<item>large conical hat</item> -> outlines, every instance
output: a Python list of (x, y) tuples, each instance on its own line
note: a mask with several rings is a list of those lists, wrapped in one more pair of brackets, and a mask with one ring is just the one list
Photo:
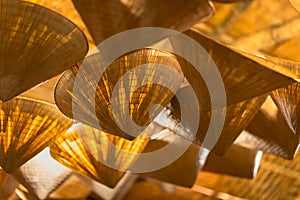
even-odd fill
[(88, 50), (87, 41), (84, 35), (75, 24), (58, 14), (48, 9), (28, 2), (16, 0), (1, 0), (0, 11), (1, 15), (0, 24), (0, 38), (1, 42), (0, 59), (0, 98), (3, 102), (16, 96), (38, 84), (49, 79), (59, 74), (84, 58)]
[(6, 173), (4, 170), (0, 169), (0, 200), (7, 200), (10, 195), (13, 194), (14, 191), (17, 187), (19, 183), (15, 181), (15, 180), (11, 175)]
[[(183, 81), (183, 76), (180, 75), (181, 72), (179, 64), (174, 56), (165, 52), (152, 49), (144, 49), (131, 52), (117, 59), (106, 69), (104, 69), (105, 62), (102, 59), (101, 54), (96, 53), (86, 58), (80, 68), (75, 67), (66, 71), (57, 84), (55, 90), (55, 100), (57, 105), (62, 112), (70, 117), (99, 129), (99, 124), (102, 130), (108, 133), (123, 137), (127, 139), (132, 139), (143, 131), (151, 122), (150, 118), (154, 118), (163, 108), (152, 105), (158, 104), (164, 106), (171, 100), (174, 95), (173, 91), (177, 92)], [(103, 74), (100, 70), (105, 70)], [(162, 65), (169, 66), (164, 68)], [(139, 126), (137, 129), (136, 124)]]
[[(229, 148), (242, 131), (246, 128), (256, 114), (267, 97), (267, 95), (260, 95), (260, 96), (246, 100), (222, 108), (218, 108), (213, 112), (222, 113), (226, 112), (225, 121), (222, 130), (219, 135), (216, 132), (208, 133), (208, 128), (210, 125), (210, 123), (217, 123), (215, 122), (211, 122), (210, 116), (212, 111), (206, 112), (200, 110), (200, 116), (198, 128), (197, 130), (192, 130), (197, 133), (195, 139), (194, 137), (194, 142), (200, 145), (206, 140), (212, 142), (214, 138), (215, 145), (209, 147), (213, 149), (214, 153), (219, 155), (223, 155)], [(172, 98), (171, 105), (172, 113), (177, 119), (181, 119), (181, 112), (191, 113), (196, 111), (195, 110), (198, 106), (187, 100), (180, 103), (176, 98)], [(190, 93), (191, 87), (183, 87), (176, 93), (176, 97), (183, 97), (188, 98)], [(189, 118), (185, 120), (183, 125), (188, 129), (192, 129), (192, 125), (188, 124), (194, 120), (188, 116), (183, 116)], [(214, 135), (207, 135), (212, 133)]]
[(16, 98), (9, 101), (0, 103), (1, 110), (0, 111), (0, 128), (1, 132), (0, 139), (0, 166), (7, 172), (12, 172), (40, 152), (46, 147), (59, 135), (63, 133), (72, 125), (72, 121), (59, 112), (59, 111), (54, 105), (22, 98)]
[[(104, 161), (111, 159), (114, 164), (122, 169), (129, 168), (134, 161), (137, 154), (143, 150), (148, 141), (147, 139), (137, 138), (135, 140), (131, 141), (116, 136), (110, 135), (98, 130), (82, 124), (78, 124), (73, 127), (64, 135), (57, 139), (55, 143), (51, 145), (51, 153), (52, 157), (64, 165), (70, 168), (80, 174), (93, 179), (109, 187), (113, 187), (117, 184), (124, 174), (124, 171), (119, 171), (106, 165), (105, 163), (102, 163), (101, 159)], [(130, 154), (125, 154), (120, 151), (121, 150), (132, 153)], [(113, 147), (109, 146), (109, 142), (114, 143)], [(84, 141), (80, 138), (84, 138)]]
[(174, 29), (178, 31), (185, 31), (193, 25), (202, 21), (210, 17), (214, 13), (214, 9), (208, 0), (188, 0), (184, 1), (162, 0), (153, 0), (149, 1), (145, 0), (112, 0), (108, 1), (104, 0), (89, 0), (88, 2), (85, 0), (72, 0), (75, 6), (89, 30), (96, 44), (101, 42), (109, 37), (121, 32), (134, 28), (143, 27), (161, 27)]
[(49, 148), (47, 148), (12, 173), (13, 177), (28, 190), (31, 194), (35, 196), (39, 199), (47, 199), (48, 195), (63, 183), (72, 173), (72, 171), (54, 160), (49, 153)]
[[(257, 96), (265, 94), (273, 90), (290, 84), (295, 82), (294, 77), (292, 74), (285, 73), (285, 66), (275, 64), (270, 62), (265, 58), (243, 52), (227, 45), (221, 43), (195, 30), (189, 30), (185, 32), (185, 34), (198, 42), (209, 54), (209, 55), (214, 62), (222, 78), (225, 88), (228, 106)], [(178, 56), (179, 63), (185, 76), (193, 88), (199, 100), (199, 105), (202, 110), (210, 110), (211, 106), (210, 97), (219, 95), (214, 93), (221, 91), (216, 89), (209, 94), (206, 84), (202, 76), (206, 76), (207, 79), (213, 80), (217, 77), (209, 77), (210, 73), (209, 69), (205, 70), (205, 67), (212, 67), (211, 61), (204, 54), (199, 55), (199, 52), (192, 50), (193, 48), (179, 40), (175, 40), (170, 37), (171, 42), (175, 48), (179, 51), (181, 50), (183, 55), (190, 60), (194, 61), (199, 64), (203, 68), (202, 72), (207, 74), (201, 74), (188, 62), (184, 59)], [(215, 87), (220, 87), (217, 83)], [(218, 98), (225, 98), (221, 96)]]
[(299, 134), (296, 134), (286, 121), (282, 114), (278, 109), (271, 98), (268, 98), (259, 111), (250, 123), (246, 129), (248, 132), (243, 133), (238, 139), (238, 143), (249, 148), (258, 149), (263, 151), (269, 153), (279, 156), (286, 159), (293, 159), (298, 149), (299, 143)]

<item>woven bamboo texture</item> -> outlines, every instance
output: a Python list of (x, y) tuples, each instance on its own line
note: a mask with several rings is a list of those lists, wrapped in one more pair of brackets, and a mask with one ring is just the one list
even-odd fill
[(6, 101), (16, 96), (38, 84), (47, 80), (57, 75), (78, 62), (86, 55), (88, 48), (87, 41), (84, 35), (78, 27), (66, 18), (44, 7), (22, 1), (14, 0), (1, 0), (0, 14), (1, 12), (0, 29), (1, 50), (0, 53), (0, 100)]
[[(76, 67), (66, 71), (57, 84), (55, 90), (55, 101), (60, 110), (69, 117), (74, 118), (78, 121), (88, 124), (96, 128), (100, 125), (102, 130), (108, 133), (123, 137), (127, 139), (132, 139), (144, 130), (138, 129), (141, 132), (134, 133), (137, 129), (132, 124), (131, 120), (136, 124), (143, 127), (148, 126), (153, 118), (162, 110), (162, 107), (152, 107), (155, 103), (164, 106), (168, 103), (174, 95), (172, 91), (177, 91), (183, 81), (177, 79), (176, 73), (181, 73), (179, 64), (173, 55), (161, 51), (148, 49), (143, 49), (124, 55), (115, 61), (101, 74), (100, 70), (103, 69), (105, 63), (97, 53), (87, 58), (81, 66), (88, 70), (81, 70), (80, 76), (77, 75), (80, 68)], [(131, 79), (118, 80), (131, 69)], [(146, 68), (139, 68), (139, 66), (147, 63)], [(121, 129), (118, 125), (118, 123), (126, 129)], [(118, 95), (113, 96), (114, 89)], [(115, 107), (112, 106), (112, 102), (116, 102)], [(75, 79), (77, 84), (76, 89), (74, 85)], [(169, 66), (169, 68), (159, 66), (161, 65)], [(115, 86), (119, 80), (119, 87)], [(164, 83), (169, 87), (163, 87)], [(116, 116), (112, 115), (114, 110)], [(174, 71), (169, 71), (171, 67)], [(76, 106), (76, 110), (72, 109)], [(75, 117), (72, 113), (75, 112)], [(131, 132), (125, 130), (132, 130)]]
[(54, 105), (23, 98), (16, 98), (6, 102), (0, 103), (1, 110), (0, 111), (0, 152), (0, 166), (7, 172), (12, 172), (40, 152), (52, 142), (56, 139), (56, 137), (63, 133), (72, 125), (72, 121), (60, 113), (59, 111)]
[[(195, 40), (207, 51), (217, 67), (223, 80), (226, 92), (227, 100), (227, 105), (235, 104), (248, 99), (264, 94), (273, 90), (290, 84), (296, 82), (291, 78), (286, 76), (286, 74), (281, 74), (281, 71), (276, 68), (283, 68), (280, 66), (276, 66), (274, 63), (270, 64), (260, 57), (245, 53), (208, 37), (195, 30), (189, 30), (183, 33)], [(193, 88), (199, 100), (199, 105), (202, 110), (208, 110), (211, 108), (210, 95), (218, 96), (218, 94), (209, 94), (208, 90), (203, 79), (199, 73), (191, 64), (181, 57), (177, 56), (183, 72), (185, 76)], [(172, 41), (172, 43), (176, 49), (184, 51), (183, 53), (189, 56), (189, 60), (193, 60), (198, 62), (202, 67), (204, 62), (207, 62), (206, 58), (203, 58), (204, 55), (196, 55), (197, 52), (188, 52), (191, 48), (186, 44), (184, 44), (179, 41)]]
[[(155, 0), (150, 1), (144, 0), (112, 0), (108, 1), (104, 0), (90, 0), (88, 3), (84, 0), (72, 0), (75, 6), (89, 30), (96, 44), (98, 44), (109, 37), (126, 30), (141, 27), (161, 27), (173, 29), (180, 31), (186, 30), (195, 24), (205, 20), (214, 14), (214, 9), (208, 0), (193, 0), (181, 1), (163, 0), (165, 1)], [(153, 38), (149, 37), (149, 41)]]
[(31, 194), (39, 199), (46, 199), (50, 193), (60, 186), (73, 172), (67, 168), (63, 166), (52, 158), (49, 153), (49, 148), (47, 148), (23, 165), (17, 170), (12, 173), (13, 177), (28, 190)]
[[(72, 127), (68, 132), (68, 133), (57, 139), (55, 143), (51, 145), (50, 150), (52, 157), (67, 167), (80, 174), (93, 179), (109, 187), (114, 187), (123, 176), (125, 172), (114, 169), (101, 162), (101, 159), (105, 160), (110, 159), (114, 162), (115, 166), (118, 166), (123, 169), (128, 168), (131, 166), (139, 152), (143, 150), (148, 141), (147, 139), (137, 138), (133, 141), (129, 141), (125, 139), (110, 135), (82, 124)], [(120, 149), (132, 153), (130, 154), (125, 154), (120, 151)], [(109, 141), (113, 143), (115, 147), (108, 146)], [(84, 138), (84, 141), (80, 138)]]

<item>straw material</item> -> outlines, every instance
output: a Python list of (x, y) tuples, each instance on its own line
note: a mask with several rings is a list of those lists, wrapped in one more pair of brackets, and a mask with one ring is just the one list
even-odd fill
[(7, 200), (9, 196), (13, 193), (16, 188), (17, 188), (18, 184), (11, 175), (7, 174), (4, 170), (0, 169), (0, 200)]
[(208, 171), (217, 173), (222, 174), (247, 178), (253, 178), (256, 176), (260, 162), (261, 157), (263, 153), (257, 151), (245, 148), (235, 144), (233, 144), (229, 149), (224, 156), (221, 157), (214, 154), (215, 153), (210, 153), (203, 168), (204, 171)]
[(46, 149), (12, 173), (13, 177), (21, 184), (26, 187), (28, 191), (39, 199), (46, 199), (51, 192), (57, 188), (61, 184), (70, 176), (72, 172), (68, 169), (57, 162), (50, 157), (49, 150), (47, 147)]
[(0, 124), (1, 122), (0, 131), (0, 166), (7, 172), (12, 172), (40, 152), (54, 140), (57, 136), (65, 131), (72, 125), (72, 121), (61, 114), (53, 105), (22, 98), (17, 98), (0, 104), (1, 109), (0, 112)]
[(294, 134), (299, 135), (300, 133), (300, 83), (298, 82), (283, 88), (281, 88), (276, 90), (271, 93), (272, 98), (286, 121), (290, 128)]
[[(151, 107), (156, 104), (164, 106), (169, 102), (174, 95), (172, 91), (177, 91), (182, 83), (183, 77), (181, 81), (176, 74), (181, 73), (179, 64), (173, 55), (161, 51), (148, 49), (143, 49), (125, 55), (116, 60), (105, 70), (101, 76), (101, 70), (104, 66), (104, 62), (98, 53), (86, 58), (84, 63), (82, 64), (83, 70), (75, 67), (66, 71), (57, 84), (55, 90), (55, 101), (60, 110), (69, 117), (74, 118), (78, 121), (82, 122), (99, 129), (100, 124), (102, 131), (128, 139), (132, 139), (143, 131), (139, 129), (137, 133), (132, 132), (138, 130), (132, 125), (133, 123), (145, 127), (149, 125), (151, 121), (162, 109), (162, 107)], [(132, 74), (129, 79), (125, 78), (121, 79), (130, 69)], [(129, 132), (119, 128), (118, 123), (127, 130), (133, 130)], [(138, 66), (147, 64), (146, 69)], [(112, 96), (115, 89), (118, 95)], [(75, 79), (77, 84), (76, 89), (74, 85)], [(82, 71), (78, 77), (78, 70)], [(119, 87), (115, 86), (119, 80)], [(165, 64), (168, 68), (160, 66)], [(112, 116), (114, 110), (116, 117)], [(163, 87), (164, 83), (169, 87)], [(114, 108), (112, 102), (116, 102)], [(76, 106), (76, 110), (73, 111), (74, 106)], [(154, 80), (158, 80), (157, 84)], [(170, 68), (174, 69), (171, 72)]]
[[(80, 174), (93, 179), (109, 187), (115, 187), (124, 174), (125, 172), (114, 169), (106, 165), (100, 161), (100, 157), (105, 160), (112, 159), (116, 166), (119, 166), (124, 169), (130, 167), (135, 158), (136, 155), (143, 150), (148, 141), (149, 140), (136, 138), (135, 140), (131, 141), (125, 140), (125, 139), (110, 135), (93, 128), (80, 124), (78, 124), (71, 128), (68, 133), (59, 138), (55, 143), (51, 145), (51, 156), (59, 162)], [(116, 149), (120, 149), (133, 153), (129, 156), (125, 156)], [(108, 141), (112, 142), (116, 148), (111, 150), (108, 145)], [(85, 138), (84, 141), (80, 138)]]
[(83, 33), (71, 22), (62, 16), (46, 8), (26, 2), (17, 0), (1, 0), (0, 13), (1, 13), (0, 28), (1, 51), (0, 52), (0, 100), (6, 101), (16, 96), (38, 84), (49, 79), (59, 74), (81, 60), (86, 55), (88, 48), (86, 39)]
[[(234, 105), (231, 105), (226, 108), (226, 116), (224, 126), (218, 141), (214, 147), (212, 151), (218, 155), (223, 155), (228, 150), (235, 140), (239, 135), (248, 125), (259, 110), (260, 107), (266, 99), (267, 95), (263, 95), (255, 98), (244, 101)], [(197, 136), (198, 140), (203, 141), (203, 136), (208, 137), (205, 129), (202, 129), (203, 125), (207, 127), (209, 123), (209, 119), (200, 119), (200, 127), (198, 131)]]
[[(282, 73), (288, 74), (296, 79), (300, 79), (300, 64), (299, 62), (295, 62), (290, 60), (287, 60), (282, 58), (269, 56), (266, 55), (264, 56), (268, 62), (273, 63), (279, 66), (283, 66), (282, 71)], [(299, 26), (299, 23), (298, 24)]]
[[(104, 40), (116, 34), (133, 28), (144, 27), (161, 27), (173, 29), (179, 31), (185, 31), (193, 25), (202, 21), (203, 21), (212, 16), (214, 9), (208, 0), (193, 0), (181, 1), (163, 0), (165, 1), (155, 0), (150, 1), (144, 0), (112, 0), (108, 1), (104, 0), (90, 0), (88, 3), (84, 0), (72, 0), (75, 6), (89, 30), (96, 44), (98, 44)], [(148, 37), (150, 41), (152, 38)]]
[(295, 134), (286, 122), (282, 115), (278, 110), (271, 98), (268, 98), (260, 110), (254, 118), (246, 129), (250, 133), (244, 133), (238, 138), (237, 142), (240, 144), (249, 148), (262, 150), (267, 153), (270, 153), (283, 158), (288, 159), (293, 159), (298, 148), (299, 142), (299, 135)]
[[(277, 66), (273, 63), (271, 64), (262, 58), (242, 52), (231, 47), (220, 43), (194, 30), (185, 31), (185, 34), (197, 41), (210, 55), (217, 67), (223, 80), (226, 92), (228, 105), (235, 104), (244, 100), (258, 96), (295, 82), (293, 79), (288, 77), (279, 70), (282, 66)], [(196, 69), (185, 60), (178, 56), (178, 59), (181, 65), (182, 70), (190, 84), (191, 84), (200, 102), (200, 108), (203, 110), (208, 110), (211, 108), (210, 95), (203, 79)], [(190, 56), (190, 60), (201, 62), (200, 65), (203, 66), (203, 62), (208, 62), (204, 57), (203, 61), (203, 55), (195, 55), (195, 52), (188, 52), (191, 48), (185, 44), (176, 41), (172, 41), (175, 48), (179, 50), (182, 49), (187, 56)], [(213, 94), (216, 96), (219, 94)]]
[[(257, 97), (246, 100), (236, 104), (229, 105), (228, 107), (215, 110), (215, 112), (221, 113), (226, 112), (225, 122), (222, 130), (216, 144), (213, 148), (214, 153), (219, 155), (223, 155), (229, 148), (242, 131), (246, 128), (256, 114), (267, 97), (267, 95), (262, 95)], [(212, 136), (207, 135), (207, 130), (210, 123), (210, 112), (202, 112), (200, 109), (200, 119), (196, 136), (194, 142), (200, 146), (206, 137), (212, 138)], [(187, 113), (195, 112), (196, 106), (189, 103), (179, 105), (178, 101), (174, 97), (171, 103), (173, 116), (174, 115), (177, 119), (181, 119), (180, 112), (180, 108)], [(185, 93), (188, 93), (188, 88), (186, 87), (179, 90), (176, 95), (181, 96), (185, 96)], [(186, 122), (191, 122), (196, 119), (185, 119)], [(189, 124), (184, 124), (188, 129), (191, 127)]]

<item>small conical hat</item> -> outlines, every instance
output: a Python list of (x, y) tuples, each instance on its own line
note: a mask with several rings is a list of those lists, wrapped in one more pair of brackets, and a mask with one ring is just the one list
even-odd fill
[(12, 172), (40, 152), (52, 142), (56, 139), (57, 136), (63, 133), (71, 126), (73, 122), (62, 114), (59, 111), (54, 105), (22, 98), (16, 98), (6, 102), (0, 103), (0, 144), (0, 166), (7, 172)]
[[(107, 164), (101, 162), (101, 160), (112, 159), (116, 166), (121, 166), (121, 168), (127, 168), (131, 165), (135, 158), (134, 154), (137, 154), (143, 150), (148, 141), (149, 140), (136, 138), (135, 140), (131, 141), (111, 135), (110, 135), (98, 130), (82, 124), (78, 124), (73, 127), (63, 136), (57, 139), (55, 143), (51, 145), (51, 156), (59, 162), (80, 174), (93, 179), (109, 187), (113, 187), (117, 184), (124, 174), (124, 171), (119, 171), (106, 165)], [(122, 153), (118, 152), (117, 149), (120, 149), (131, 152), (133, 156), (129, 157), (128, 156), (124, 157)], [(109, 140), (117, 147), (112, 149), (108, 145)], [(85, 138), (83, 142), (81, 136)]]
[(84, 35), (75, 24), (62, 16), (44, 7), (23, 1), (15, 0), (1, 0), (0, 11), (1, 15), (0, 24), (0, 38), (1, 42), (0, 59), (0, 100), (6, 101), (16, 96), (38, 84), (47, 80), (61, 73), (83, 59), (88, 50), (87, 41)]

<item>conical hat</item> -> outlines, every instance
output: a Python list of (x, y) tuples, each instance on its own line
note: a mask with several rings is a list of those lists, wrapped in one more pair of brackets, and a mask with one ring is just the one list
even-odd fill
[[(285, 67), (283, 66), (268, 62), (265, 58), (243, 52), (227, 45), (221, 43), (197, 31), (189, 30), (185, 32), (185, 34), (198, 42), (209, 54), (209, 55), (216, 65), (224, 84), (225, 88), (228, 106), (257, 96), (265, 94), (273, 90), (293, 83), (295, 80), (283, 71)], [(177, 56), (183, 72), (185, 76), (193, 88), (199, 101), (199, 105), (202, 110), (210, 110), (211, 107), (210, 96), (217, 96), (219, 95), (212, 92), (217, 92), (220, 90), (210, 91), (210, 95), (202, 75), (209, 76), (209, 71), (205, 74), (200, 74), (191, 64), (181, 57)], [(183, 43), (179, 40), (173, 40), (170, 38), (171, 42), (176, 49), (182, 51), (183, 55), (188, 56), (188, 59), (199, 63), (199, 65), (204, 67), (203, 72), (207, 64), (211, 63), (205, 55), (198, 55), (196, 51), (191, 52), (192, 48), (188, 45)], [(214, 80), (216, 77), (206, 77)], [(217, 84), (216, 87), (220, 87)]]
[(12, 172), (40, 152), (52, 142), (59, 135), (63, 133), (72, 125), (72, 121), (60, 113), (59, 111), (54, 105), (22, 98), (16, 98), (6, 102), (0, 103), (1, 110), (0, 111), (0, 121), (1, 125), (0, 128), (1, 132), (0, 139), (0, 166), (7, 172)]
[[(213, 148), (214, 153), (219, 155), (223, 155), (229, 148), (242, 131), (246, 128), (256, 114), (267, 97), (267, 95), (263, 95), (253, 98), (234, 104), (230, 105), (225, 108), (218, 108), (213, 112), (222, 113), (226, 112), (225, 121), (220, 135), (208, 135), (208, 128), (212, 122), (210, 118), (212, 112), (205, 112), (200, 110), (200, 116), (198, 128), (197, 130), (192, 130), (197, 133), (194, 139), (194, 143), (201, 145), (206, 138), (210, 138), (211, 142), (214, 136), (216, 144), (209, 148)], [(171, 105), (172, 113), (177, 119), (181, 119), (181, 115), (180, 112), (192, 113), (197, 109), (197, 105), (195, 105), (191, 102), (186, 101), (180, 104), (176, 98), (172, 98)], [(176, 94), (176, 96), (184, 97), (188, 98), (191, 87), (182, 87)], [(189, 123), (196, 119), (189, 118), (184, 121), (188, 123), (183, 125), (188, 129), (192, 128)]]
[[(119, 171), (108, 166), (101, 162), (101, 160), (112, 159), (116, 166), (120, 166), (122, 168), (127, 168), (131, 165), (135, 158), (134, 155), (142, 151), (149, 140), (136, 138), (135, 140), (131, 141), (111, 135), (110, 135), (98, 130), (82, 124), (78, 124), (73, 127), (64, 135), (57, 140), (50, 148), (52, 157), (67, 167), (80, 174), (93, 179), (109, 187), (113, 187), (117, 184), (124, 174), (124, 171)], [(131, 157), (125, 156), (116, 149), (120, 149), (131, 152)], [(109, 140), (117, 147), (112, 149), (108, 145)], [(84, 143), (81, 137), (84, 137)]]
[(0, 100), (6, 101), (16, 96), (38, 84), (47, 80), (57, 75), (78, 62), (86, 55), (88, 48), (86, 38), (76, 25), (62, 16), (48, 9), (28, 2), (16, 0), (1, 0), (0, 13), (1, 13), (0, 26), (0, 38), (1, 42), (0, 61)]
[(145, 0), (112, 0), (108, 1), (104, 0), (89, 0), (88, 2), (84, 0), (72, 0), (75, 6), (89, 30), (96, 44), (98, 44), (109, 37), (121, 32), (134, 28), (143, 27), (161, 27), (174, 29), (178, 31), (185, 31), (193, 25), (202, 21), (210, 17), (214, 13), (214, 9), (208, 0), (194, 0), (178, 1), (166, 0), (162, 1), (158, 0), (153, 0), (149, 1)]
[[(103, 69), (105, 63), (102, 59), (100, 54), (95, 54), (87, 57), (80, 68), (75, 67), (66, 71), (57, 84), (55, 90), (55, 100), (57, 105), (62, 112), (68, 116), (80, 122), (85, 123), (108, 133), (116, 135), (128, 139), (132, 139), (143, 131), (151, 122), (150, 118), (154, 118), (162, 109), (162, 107), (152, 107), (156, 104), (164, 106), (171, 100), (174, 95), (173, 91), (177, 92), (183, 81), (179, 64), (174, 56), (165, 52), (152, 49), (145, 49), (132, 52), (125, 55), (114, 61), (107, 69)], [(141, 126), (136, 128), (135, 124)], [(161, 65), (169, 66), (167, 68)], [(105, 70), (102, 74), (101, 70)]]
[(298, 82), (293, 84), (292, 84), (282, 88), (276, 90), (271, 93), (271, 96), (274, 102), (283, 116), (290, 128), (294, 134), (299, 135), (300, 133), (300, 83)]
[(297, 151), (299, 144), (299, 134), (295, 134), (281, 113), (276, 106), (271, 98), (268, 98), (246, 129), (250, 133), (244, 133), (238, 139), (238, 143), (249, 148), (258, 149), (264, 151), (264, 152), (273, 154), (277, 156), (282, 157), (286, 159), (293, 159)]

